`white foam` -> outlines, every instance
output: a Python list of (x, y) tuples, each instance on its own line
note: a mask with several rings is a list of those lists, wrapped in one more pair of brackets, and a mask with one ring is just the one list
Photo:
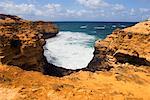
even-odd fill
[(68, 69), (80, 69), (86, 67), (93, 57), (94, 48), (88, 46), (90, 41), (94, 41), (95, 39), (95, 37), (90, 35), (84, 34), (86, 33), (72, 32), (59, 32), (59, 33), (56, 37), (52, 38), (46, 40), (46, 44), (44, 48), (45, 48), (44, 54), (46, 57), (48, 62), (54, 64), (54, 65), (62, 67)]

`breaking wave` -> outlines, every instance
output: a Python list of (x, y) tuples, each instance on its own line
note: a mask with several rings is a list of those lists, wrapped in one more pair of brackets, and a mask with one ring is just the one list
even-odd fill
[(93, 49), (93, 44), (95, 40), (95, 37), (87, 34), (86, 33), (76, 32), (69, 32), (62, 31), (64, 32), (59, 32), (59, 33), (56, 37), (52, 38), (46, 40), (46, 45), (44, 47), (44, 54), (46, 57), (48, 62), (55, 65), (59, 67), (62, 67), (68, 69), (78, 69), (85, 68), (91, 60), (93, 57), (94, 47)]

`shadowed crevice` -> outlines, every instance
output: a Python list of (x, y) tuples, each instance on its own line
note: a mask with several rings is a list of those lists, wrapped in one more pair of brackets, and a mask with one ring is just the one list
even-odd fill
[(118, 62), (123, 63), (129, 63), (129, 64), (141, 66), (142, 65), (146, 66), (150, 66), (150, 62), (145, 59), (146, 58), (141, 58), (137, 56), (133, 56), (126, 54), (121, 53), (117, 53), (113, 56), (117, 59)]

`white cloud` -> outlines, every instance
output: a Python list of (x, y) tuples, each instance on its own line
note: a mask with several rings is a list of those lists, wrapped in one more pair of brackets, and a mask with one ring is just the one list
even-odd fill
[(131, 8), (129, 12), (129, 13), (131, 16), (135, 15), (136, 10), (133, 8)]
[(92, 9), (96, 9), (102, 7), (106, 7), (110, 5), (106, 2), (102, 0), (77, 0), (80, 4), (87, 7)]
[[(140, 15), (148, 16), (149, 15), (150, 17), (150, 9), (148, 8), (142, 8), (134, 9), (136, 8), (131, 8), (131, 10), (130, 8), (128, 13), (132, 16), (135, 15), (137, 16)], [(127, 11), (128, 11), (129, 10), (127, 10)]]
[(148, 18), (150, 15), (150, 9), (148, 8), (136, 8), (138, 9), (133, 8), (129, 8), (125, 6), (122, 4), (112, 4), (103, 0), (75, 0), (73, 1), (78, 1), (78, 3), (77, 7), (74, 7), (68, 8), (68, 6), (62, 5), (58, 3), (54, 3), (40, 4), (38, 1), (34, 0), (27, 0), (30, 2), (20, 3), (16, 3), (12, 1), (14, 0), (2, 0), (4, 1), (0, 1), (0, 13), (17, 15), (22, 16), (27, 19), (36, 20), (71, 20), (105, 20), (109, 19), (110, 20), (124, 20), (139, 19), (137, 20)]
[[(63, 5), (53, 3), (49, 3), (45, 5), (40, 6), (42, 5), (29, 4), (25, 3), (17, 4), (13, 2), (9, 1), (5, 1), (7, 2), (0, 2), (0, 12), (6, 14), (10, 14), (22, 16), (24, 17), (25, 16), (29, 16), (29, 18), (33, 18), (36, 17), (39, 18), (44, 17), (48, 17), (49, 19), (59, 17), (64, 17), (68, 18), (70, 17), (75, 18), (84, 17), (82, 16), (87, 16), (90, 12), (86, 10), (79, 10), (69, 9), (65, 9), (65, 8), (61, 6)], [(33, 15), (34, 17), (32, 17)]]
[[(87, 12), (89, 9), (93, 10), (93, 14), (101, 16), (103, 16), (107, 15), (107, 16), (119, 14), (124, 14), (126, 9), (126, 7), (124, 5), (120, 4), (112, 4), (108, 2), (107, 2), (104, 0), (76, 0), (80, 3), (79, 4), (84, 6), (85, 7), (86, 7)], [(103, 12), (101, 12), (99, 11), (103, 10)], [(94, 11), (97, 11), (95, 14)], [(107, 12), (112, 12), (110, 13)]]
[(30, 15), (41, 16), (49, 16), (50, 14), (50, 17), (54, 17), (54, 13), (59, 12), (61, 6), (60, 4), (56, 4), (52, 3), (53, 4), (47, 4), (43, 6), (38, 5), (30, 4), (25, 3), (17, 4), (11, 1), (8, 1), (4, 2), (0, 2), (0, 11), (1, 13), (10, 14), (22, 16), (25, 15), (32, 16)]
[(49, 11), (59, 11), (61, 7), (61, 5), (60, 4), (56, 4), (52, 3), (53, 4), (49, 4), (45, 5), (46, 9), (47, 7)]
[(114, 4), (116, 5), (112, 5), (114, 10), (118, 11), (122, 11), (126, 9), (125, 8), (124, 5), (118, 4)]
[(146, 8), (139, 8), (140, 12), (143, 13), (149, 12), (150, 14), (150, 9)]
[(35, 8), (35, 6), (31, 4), (23, 4), (25, 3), (21, 4), (18, 5), (12, 2), (0, 2), (0, 11), (4, 13), (13, 14), (27, 14), (33, 12)]
[(64, 15), (68, 17), (72, 17), (76, 18), (80, 17), (87, 16), (87, 14), (91, 13), (90, 12), (86, 10), (72, 10), (68, 9), (66, 10)]

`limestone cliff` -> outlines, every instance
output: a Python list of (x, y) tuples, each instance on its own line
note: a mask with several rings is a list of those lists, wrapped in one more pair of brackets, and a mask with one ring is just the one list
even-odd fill
[(56, 26), (55, 26), (50, 22), (46, 22), (38, 21), (34, 22), (26, 20), (24, 20), (16, 16), (0, 14), (0, 63), (3, 64), (13, 65), (21, 67), (23, 69), (30, 70), (34, 70), (42, 72), (44, 71), (44, 67), (46, 66), (47, 62), (43, 54), (44, 50), (43, 51), (43, 47), (45, 43), (45, 39), (48, 38), (55, 36), (58, 32), (58, 30)]
[[(43, 65), (47, 63), (43, 55), (43, 51), (42, 47), (45, 42), (43, 36), (43, 32), (51, 31), (46, 28), (41, 31), (35, 28), (39, 25), (36, 25), (30, 21), (25, 21), (15, 16), (11, 16), (1, 15), (0, 36), (0, 59), (2, 64), (0, 64), (0, 100), (82, 100), (145, 100), (150, 100), (150, 58), (150, 21), (139, 23), (134, 26), (121, 30), (116, 30), (104, 40), (100, 40), (96, 42), (95, 47), (94, 57), (87, 68), (82, 70), (89, 70), (87, 71), (83, 71), (75, 72), (70, 75), (59, 78), (45, 75), (35, 71), (25, 71), (33, 69), (35, 70), (42, 71), (43, 69)], [(69, 70), (62, 69), (55, 66), (51, 67), (47, 71), (53, 75), (62, 75), (61, 73), (65, 72), (70, 73)], [(15, 65), (17, 66), (9, 66), (4, 64)], [(40, 28), (41, 26), (43, 22), (40, 22)]]
[(107, 38), (103, 40), (100, 40), (96, 41), (95, 46), (94, 58), (93, 59), (89, 64), (87, 68), (87, 70), (93, 71), (102, 70), (109, 70), (112, 68), (117, 68), (117, 66), (121, 66), (124, 64), (132, 65), (136, 67), (141, 66), (150, 66), (150, 21), (145, 21), (147, 22), (143, 22), (136, 24), (136, 25), (122, 30), (118, 29), (114, 31), (111, 35), (107, 36)]

